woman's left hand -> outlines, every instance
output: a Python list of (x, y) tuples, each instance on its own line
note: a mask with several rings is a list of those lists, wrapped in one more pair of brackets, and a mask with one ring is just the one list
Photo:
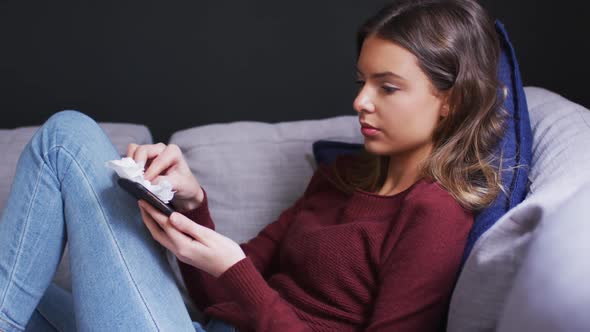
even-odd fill
[(178, 212), (172, 213), (169, 218), (154, 208), (147, 202), (140, 200), (139, 205), (142, 217), (153, 238), (170, 251), (181, 261), (204, 271), (217, 278), (236, 263), (246, 257), (240, 246), (232, 240), (206, 227), (200, 225)]

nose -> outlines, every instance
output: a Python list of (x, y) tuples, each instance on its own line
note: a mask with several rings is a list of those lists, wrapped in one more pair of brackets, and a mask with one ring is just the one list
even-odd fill
[(361, 88), (353, 102), (353, 107), (358, 113), (365, 112), (374, 112), (375, 108), (375, 107), (371, 99), (371, 95), (366, 86), (362, 88)]

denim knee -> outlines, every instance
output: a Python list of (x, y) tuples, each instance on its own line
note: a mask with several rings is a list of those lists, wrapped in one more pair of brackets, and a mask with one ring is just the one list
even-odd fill
[(100, 128), (95, 120), (85, 114), (78, 111), (72, 110), (64, 110), (54, 114), (45, 122), (44, 127), (49, 130), (53, 132), (69, 131), (73, 131), (84, 132), (93, 131)]
[(41, 136), (44, 142), (49, 145), (45, 147), (63, 146), (72, 143), (79, 143), (90, 144), (99, 142), (105, 139), (106, 135), (94, 119), (78, 111), (70, 110), (64, 110), (54, 114), (43, 124)]

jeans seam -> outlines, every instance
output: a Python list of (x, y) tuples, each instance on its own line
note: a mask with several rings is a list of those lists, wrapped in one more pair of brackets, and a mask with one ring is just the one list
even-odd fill
[[(47, 153), (42, 158), (44, 163), (46, 163), (47, 158), (48, 160), (48, 155), (52, 152), (60, 149), (67, 153), (73, 161), (75, 161), (75, 159), (73, 155), (62, 145), (55, 145), (50, 148), (49, 148)], [(67, 174), (74, 163), (75, 162), (69, 162), (71, 163), (61, 172), (64, 174)], [(59, 174), (57, 174), (56, 173), (55, 177), (60, 185), (60, 187), (63, 181), (63, 177), (65, 177), (65, 175), (60, 179)], [(57, 173), (57, 170), (55, 170), (56, 172)]]
[[(108, 222), (104, 222), (107, 227), (111, 236), (111, 239), (114, 243), (120, 258), (125, 266), (128, 276), (132, 283), (151, 319), (153, 323), (156, 328), (156, 330), (161, 331), (157, 323), (154, 318), (152, 313), (148, 306), (148, 305), (140, 291), (135, 280), (129, 271), (128, 265), (122, 253), (119, 245), (116, 239), (113, 235), (114, 233), (110, 226)], [(87, 184), (91, 183), (88, 178), (82, 166), (78, 162), (74, 155), (68, 151), (65, 147), (61, 145), (53, 146), (51, 150), (59, 148), (63, 149), (64, 152), (68, 154), (72, 161), (72, 164), (75, 164), (81, 172)], [(93, 195), (100, 208), (101, 213), (103, 221), (108, 220), (98, 197), (98, 196), (91, 185), (89, 185)]]
[[(30, 214), (33, 205), (32, 203), (37, 194), (42, 172), (45, 168), (46, 164), (43, 162), (43, 166), (38, 173), (33, 192), (32, 198), (27, 210), (25, 220), (23, 227), (23, 231), (19, 240), (17, 251), (17, 255), (10, 273), (8, 280), (8, 284), (2, 296), (2, 300), (0, 302), (0, 308), (3, 308), (9, 288), (14, 276), (16, 268), (20, 259), (20, 250), (22, 246), (24, 236), (27, 230)], [(21, 330), (24, 330), (24, 328), (11, 323), (0, 317), (1, 320), (6, 322), (11, 325)]]

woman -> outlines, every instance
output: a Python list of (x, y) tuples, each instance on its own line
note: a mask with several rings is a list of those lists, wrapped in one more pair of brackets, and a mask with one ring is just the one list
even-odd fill
[[(208, 210), (206, 193), (190, 171), (178, 147), (171, 145), (129, 145), (128, 155), (139, 162), (147, 162), (146, 179), (156, 181), (165, 174), (177, 192), (172, 204), (179, 210), (168, 218), (141, 200), (138, 209), (128, 195), (117, 188), (104, 162), (118, 156), (94, 121), (76, 112), (57, 113), (37, 132), (21, 156), (15, 181), (0, 227), (0, 331), (43, 330), (115, 330), (210, 331), (432, 331), (442, 329), (473, 214), (493, 201), (501, 187), (492, 152), (503, 130), (496, 73), (500, 47), (492, 21), (474, 0), (397, 1), (379, 12), (361, 28), (358, 37), (359, 52), (357, 66), (359, 91), (354, 103), (365, 139), (365, 153), (358, 157), (342, 157), (332, 166), (322, 166), (314, 174), (303, 196), (256, 237), (241, 246), (216, 232)], [(177, 255), (191, 298), (210, 318), (205, 326), (191, 322), (163, 255), (163, 246)], [(73, 295), (49, 286), (67, 238), (69, 244)]]

